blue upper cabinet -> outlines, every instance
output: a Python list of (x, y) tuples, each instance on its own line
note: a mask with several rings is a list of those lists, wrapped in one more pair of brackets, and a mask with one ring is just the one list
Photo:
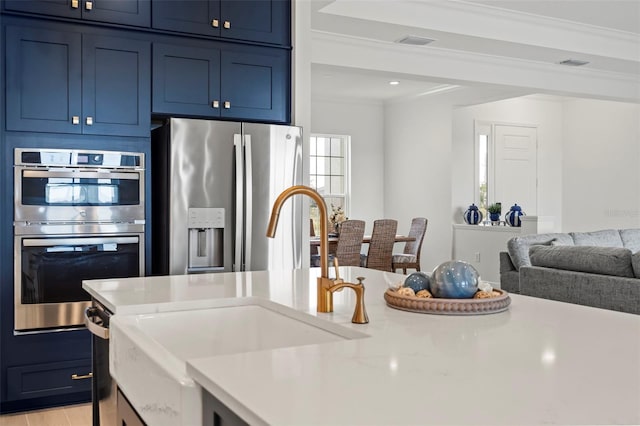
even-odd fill
[(83, 39), (83, 67), (82, 92), (83, 134), (93, 134), (148, 137), (150, 126), (150, 91), (151, 65), (150, 42), (140, 40), (84, 34)]
[(6, 31), (7, 55), (11, 60), (6, 61), (6, 130), (41, 132), (94, 134), (128, 136), (148, 136), (150, 125), (150, 43), (146, 41), (103, 36), (46, 28), (9, 26)]
[(194, 116), (288, 123), (290, 119), (289, 112), (290, 51), (286, 49), (277, 49), (259, 46), (244, 46), (219, 42), (202, 44), (198, 42), (189, 44), (153, 44), (153, 92), (152, 113), (169, 115)]
[(221, 117), (237, 119), (248, 119), (256, 121), (271, 121), (287, 123), (291, 120), (288, 114), (290, 97), (289, 84), (290, 79), (289, 70), (289, 51), (280, 49), (247, 46), (237, 47), (232, 50), (223, 51), (221, 58), (221, 97), (223, 101), (223, 107), (221, 111)]
[(8, 59), (6, 63), (6, 130), (66, 133), (81, 133), (80, 119), (81, 109), (81, 34), (73, 32), (66, 32), (11, 26), (6, 28), (6, 53)]
[(219, 116), (220, 102), (220, 49), (183, 45), (177, 45), (154, 43), (153, 48), (153, 89), (152, 112), (162, 114), (177, 114), (187, 116), (195, 116), (214, 117)]
[(154, 0), (152, 10), (152, 27), (158, 29), (245, 41), (264, 43), (285, 46), (290, 46), (291, 10), (291, 0), (286, 0)]
[(15, 11), (86, 20), (144, 27), (150, 27), (150, 0), (34, 0), (5, 0), (5, 11)]

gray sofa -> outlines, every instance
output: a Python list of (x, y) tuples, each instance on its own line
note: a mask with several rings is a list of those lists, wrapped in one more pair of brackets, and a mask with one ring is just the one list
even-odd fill
[(556, 233), (527, 235), (511, 238), (507, 244), (507, 252), (500, 252), (500, 280), (501, 288), (509, 292), (636, 314), (640, 314), (640, 229), (614, 229), (591, 232)]

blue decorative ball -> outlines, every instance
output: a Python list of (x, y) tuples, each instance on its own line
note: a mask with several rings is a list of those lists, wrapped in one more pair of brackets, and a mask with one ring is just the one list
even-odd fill
[(472, 265), (466, 262), (453, 260), (445, 262), (436, 267), (433, 271), (430, 282), (430, 290), (433, 296), (437, 298), (472, 298), (478, 289), (479, 279), (479, 273)]
[(424, 289), (429, 290), (430, 288), (430, 278), (426, 273), (422, 272), (414, 272), (407, 277), (404, 282), (404, 287), (409, 287), (413, 289), (416, 294), (419, 291)]

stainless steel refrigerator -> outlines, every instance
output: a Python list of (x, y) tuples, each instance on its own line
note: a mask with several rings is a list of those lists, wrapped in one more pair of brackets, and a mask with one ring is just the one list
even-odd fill
[(266, 238), (266, 231), (273, 201), (285, 188), (302, 183), (302, 141), (300, 128), (291, 126), (206, 120), (170, 118), (152, 131), (152, 272), (156, 275), (227, 271), (288, 269), (301, 267), (302, 237), (302, 201), (299, 196), (288, 200), (281, 212), (276, 239)]

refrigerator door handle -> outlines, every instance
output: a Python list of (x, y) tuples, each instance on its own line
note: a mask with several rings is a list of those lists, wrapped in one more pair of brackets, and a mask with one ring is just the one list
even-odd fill
[(244, 237), (243, 233), (244, 197), (244, 167), (243, 154), (242, 139), (240, 134), (234, 134), (235, 160), (236, 164), (235, 195), (236, 200), (235, 205), (235, 236), (234, 259), (233, 271), (238, 272), (244, 270), (242, 263), (243, 241)]
[(244, 136), (245, 140), (244, 144), (245, 150), (245, 180), (246, 178), (245, 208), (245, 265), (248, 270), (252, 270), (251, 255), (252, 257), (252, 228), (253, 220), (252, 216), (253, 208), (253, 197), (252, 158), (252, 154), (251, 135), (245, 134)]

